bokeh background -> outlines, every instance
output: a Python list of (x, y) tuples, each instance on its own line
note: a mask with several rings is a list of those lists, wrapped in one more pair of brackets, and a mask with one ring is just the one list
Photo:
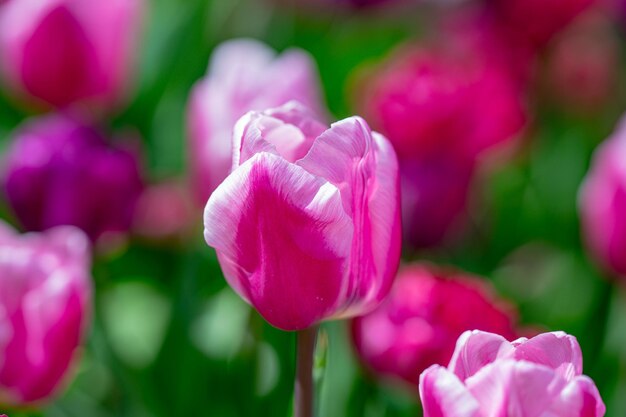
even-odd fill
[[(562, 330), (577, 336), (584, 352), (585, 372), (594, 379), (606, 403), (609, 417), (626, 415), (626, 291), (592, 260), (583, 243), (577, 206), (578, 192), (596, 146), (611, 134), (626, 106), (623, 82), (626, 18), (599, 4), (581, 15), (543, 48), (534, 66), (532, 80), (525, 88), (529, 119), (514, 152), (474, 178), (470, 194), (469, 214), (462, 234), (434, 247), (417, 250), (405, 245), (403, 260), (424, 260), (460, 268), (489, 280), (501, 296), (517, 306), (521, 323), (530, 329)], [(134, 235), (95, 256), (93, 270), (95, 286), (93, 321), (73, 380), (64, 394), (40, 410), (18, 410), (10, 416), (87, 417), (130, 416), (289, 416), (294, 372), (295, 335), (273, 328), (236, 296), (223, 279), (215, 254), (203, 241), (201, 211), (191, 209), (184, 215), (189, 232), (182, 238), (163, 241)], [(246, 36), (264, 41), (279, 52), (295, 45), (311, 53), (318, 65), (325, 99), (333, 118), (342, 118), (359, 112), (359, 82), (365, 67), (382, 62), (400, 44), (438, 36), (435, 21), (473, 2), (388, 2), (371, 7), (341, 7), (331, 4), (295, 5), (291, 2), (252, 0), (149, 0), (136, 71), (129, 88), (130, 102), (100, 122), (105, 131), (128, 131), (142, 140), (146, 178), (153, 182), (168, 180), (186, 181), (186, 113), (192, 85), (204, 76), (212, 50), (224, 40)], [(420, 416), (418, 393), (406, 387), (375, 380), (357, 361), (345, 322), (323, 323), (316, 361), (320, 416)], [(599, 75), (609, 86), (592, 106), (580, 109), (568, 95), (577, 85), (558, 86), (551, 65), (561, 40), (570, 35), (579, 19), (599, 19), (603, 36), (588, 40), (609, 64)], [(4, 89), (0, 91), (0, 137), (2, 149), (9, 147), (12, 132), (26, 119), (40, 113)], [(3, 201), (2, 218), (20, 227), (11, 209)]]

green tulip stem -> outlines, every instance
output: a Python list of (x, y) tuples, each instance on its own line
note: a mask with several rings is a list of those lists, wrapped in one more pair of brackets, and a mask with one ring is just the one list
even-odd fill
[(316, 339), (319, 326), (313, 326), (297, 333), (297, 354), (296, 375), (294, 391), (294, 417), (314, 417), (314, 394), (313, 371), (313, 365)]

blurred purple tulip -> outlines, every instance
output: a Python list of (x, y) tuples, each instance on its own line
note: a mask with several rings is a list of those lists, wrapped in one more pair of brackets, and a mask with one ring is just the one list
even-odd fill
[(31, 405), (47, 400), (61, 389), (73, 364), (88, 323), (91, 309), (91, 289), (89, 243), (84, 234), (77, 229), (70, 227), (59, 227), (40, 234), (33, 233), (19, 235), (4, 224), (0, 224), (0, 402), (7, 405), (18, 406)]
[(124, 233), (130, 227), (137, 199), (143, 188), (137, 151), (117, 145), (110, 145), (98, 130), (69, 117), (61, 115), (53, 115), (31, 120), (17, 130), (4, 161), (5, 167), (3, 187), (9, 203), (18, 219), (27, 230), (39, 231), (60, 225), (73, 225), (83, 229), (94, 242), (107, 233)]
[(626, 278), (626, 120), (622, 120), (615, 133), (600, 146), (595, 153), (590, 170), (581, 189), (579, 201), (579, 207), (583, 233), (589, 248), (598, 261), (611, 271)]
[(375, 372), (387, 377), (398, 378), (417, 386), (420, 373), (433, 364), (447, 364), (452, 356), (457, 338), (466, 330), (478, 329), (499, 333), (511, 340), (517, 337), (515, 330), (515, 312), (507, 304), (493, 296), (491, 288), (483, 281), (463, 273), (447, 272), (425, 265), (414, 264), (402, 267), (389, 296), (378, 309), (365, 316), (354, 319), (352, 326), (355, 347), (365, 365)]
[(280, 106), (291, 100), (296, 100), (310, 108), (319, 116), (323, 116), (324, 112), (320, 97), (320, 89), (316, 67), (312, 57), (302, 50), (290, 49), (277, 56), (275, 52), (260, 42), (248, 39), (238, 39), (223, 43), (214, 51), (206, 77), (197, 83), (192, 92), (188, 110), (189, 160), (192, 184), (197, 202), (203, 206), (212, 192), (228, 176), (232, 163), (232, 136), (234, 123), (248, 111)]
[(605, 406), (593, 381), (582, 373), (582, 354), (576, 338), (562, 332), (544, 333), (530, 339), (522, 338), (509, 342), (500, 335), (478, 331), (468, 331), (460, 337), (450, 363), (447, 368), (435, 364), (420, 375), (420, 393), (425, 417), (475, 417), (508, 416), (601, 417), (605, 415)]
[(223, 272), (230, 285), (272, 325), (285, 330), (301, 330), (323, 320), (364, 314), (377, 306), (386, 295), (395, 276), (400, 254), (400, 209), (397, 160), (394, 151), (384, 137), (372, 131), (362, 118), (352, 117), (335, 123), (328, 129), (296, 102), (262, 112), (249, 112), (235, 126), (233, 171), (210, 197), (205, 210), (205, 237), (208, 244), (216, 249)]
[(105, 106), (116, 105), (125, 94), (129, 83), (129, 73), (133, 68), (143, 12), (143, 0), (112, 0), (102, 1), (80, 0), (9, 0), (0, 6), (0, 67), (8, 87), (20, 93), (28, 94), (54, 107), (63, 107), (79, 101)]

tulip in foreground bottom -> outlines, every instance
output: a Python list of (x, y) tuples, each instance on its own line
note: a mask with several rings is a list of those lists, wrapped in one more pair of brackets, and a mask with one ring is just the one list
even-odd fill
[(233, 171), (210, 197), (205, 210), (205, 237), (208, 244), (216, 249), (224, 273), (231, 286), (271, 324), (284, 330), (302, 330), (322, 320), (363, 314), (375, 308), (388, 292), (398, 265), (400, 248), (400, 223), (397, 161), (391, 146), (384, 137), (371, 131), (364, 119), (353, 117), (335, 123), (329, 128), (318, 122), (300, 105), (293, 102), (275, 109), (248, 113), (235, 126)]
[(593, 381), (582, 373), (582, 353), (575, 337), (559, 332), (541, 334), (531, 339), (522, 338), (509, 342), (499, 335), (477, 331), (468, 331), (459, 338), (455, 352), (447, 368), (435, 364), (420, 376), (420, 395), (426, 417), (602, 417), (605, 412), (605, 406)]

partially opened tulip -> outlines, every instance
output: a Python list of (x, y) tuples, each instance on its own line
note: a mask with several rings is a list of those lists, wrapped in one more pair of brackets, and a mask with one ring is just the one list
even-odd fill
[(400, 235), (398, 169), (394, 151), (384, 137), (372, 131), (362, 118), (352, 117), (335, 123), (328, 128), (295, 102), (263, 112), (252, 112), (240, 119), (235, 128), (233, 171), (210, 197), (205, 209), (205, 237), (208, 244), (216, 249), (224, 274), (230, 285), (272, 325), (285, 330), (301, 330), (325, 320), (363, 314), (375, 308), (386, 295), (394, 278), (400, 255)]
[(190, 175), (197, 203), (204, 205), (212, 192), (229, 174), (232, 163), (232, 130), (235, 122), (247, 112), (253, 110), (261, 110), (282, 105), (292, 100), (298, 101), (310, 108), (319, 116), (323, 113), (320, 96), (320, 89), (316, 67), (312, 57), (304, 51), (297, 49), (290, 49), (277, 56), (275, 52), (263, 43), (249, 39), (238, 39), (223, 43), (214, 51), (206, 77), (196, 84), (191, 95), (188, 112), (188, 128)]
[(579, 201), (579, 208), (583, 232), (587, 245), (594, 256), (609, 272), (626, 277), (626, 163), (626, 120), (622, 120), (615, 133), (600, 146), (595, 153), (590, 170), (581, 189)]
[(86, 232), (92, 240), (96, 241), (105, 235), (124, 233), (130, 228), (137, 200), (143, 188), (138, 155), (135, 149), (122, 145), (109, 144), (99, 130), (74, 118), (60, 114), (33, 119), (17, 130), (4, 160), (3, 188), (10, 206), (25, 229), (38, 232), (59, 225), (74, 225)]
[(401, 269), (389, 296), (378, 309), (367, 315), (354, 319), (352, 326), (354, 345), (362, 361), (369, 369), (386, 378), (399, 379), (417, 386), (420, 373), (433, 364), (446, 365), (451, 359), (457, 339), (464, 331), (476, 329), (500, 333), (510, 340), (517, 337), (515, 330), (516, 319), (514, 309), (495, 296), (491, 288), (482, 280), (462, 273), (449, 272), (425, 265), (413, 264)]
[(55, 107), (62, 107), (81, 101), (108, 107), (117, 104), (123, 97), (128, 85), (130, 72), (137, 53), (136, 49), (143, 12), (143, 0), (112, 0), (102, 1), (80, 0), (8, 0), (0, 5), (0, 67), (8, 87), (20, 93), (26, 94)]
[(593, 381), (582, 373), (582, 354), (576, 338), (562, 332), (544, 333), (530, 339), (522, 338), (509, 342), (500, 335), (478, 331), (468, 331), (459, 338), (454, 354), (447, 368), (435, 364), (420, 376), (420, 393), (425, 417), (473, 417), (518, 416), (583, 417), (603, 417), (605, 412), (605, 406)]
[(36, 404), (49, 399), (61, 389), (70, 372), (89, 321), (91, 301), (91, 289), (89, 243), (85, 235), (79, 230), (72, 227), (62, 227), (53, 229), (41, 234), (29, 233), (21, 236), (4, 224), (0, 224), (0, 403), (17, 407)]

